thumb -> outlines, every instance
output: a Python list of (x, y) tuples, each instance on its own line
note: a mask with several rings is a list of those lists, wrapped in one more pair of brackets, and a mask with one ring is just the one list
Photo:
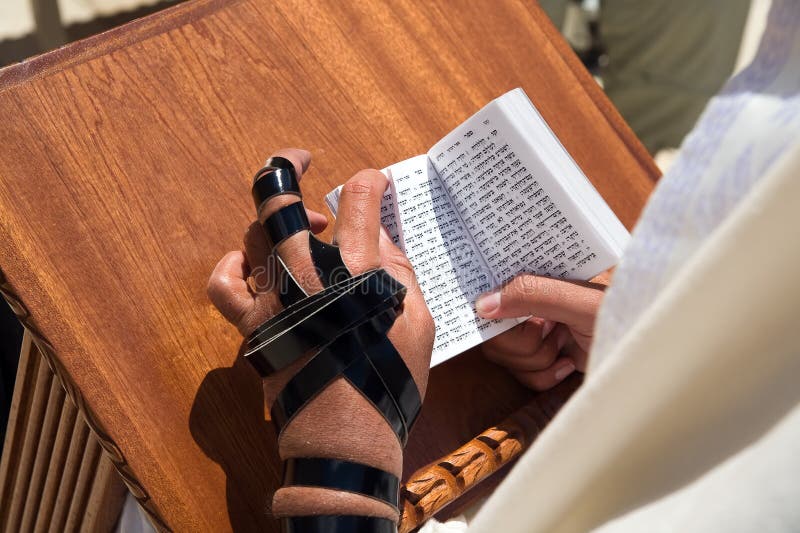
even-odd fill
[(603, 294), (602, 285), (586, 282), (579, 282), (562, 280), (528, 274), (521, 274), (510, 281), (500, 289), (481, 295), (476, 302), (476, 310), (481, 317), (492, 319), (534, 316), (577, 327), (592, 327)]

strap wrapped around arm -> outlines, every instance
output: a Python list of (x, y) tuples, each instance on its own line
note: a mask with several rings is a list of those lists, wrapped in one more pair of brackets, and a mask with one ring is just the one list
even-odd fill
[[(421, 407), (421, 400), (418, 389), (409, 370), (387, 336), (405, 293), (405, 288), (383, 271), (373, 271), (356, 277), (338, 286), (331, 287), (288, 308), (258, 329), (249, 341), (256, 344), (246, 355), (265, 376), (283, 367), (312, 350), (315, 354), (288, 382), (278, 395), (272, 407), (272, 418), (281, 432), (308, 403), (338, 377), (343, 377), (367, 399), (384, 418), (403, 446)], [(287, 486), (313, 486), (349, 491), (377, 499), (397, 508), (396, 476), (364, 465), (341, 466), (336, 459), (302, 458), (286, 463), (285, 482)], [(302, 517), (283, 522), (288, 531), (317, 531), (316, 527), (358, 527), (365, 531), (396, 531), (393, 522), (334, 517), (322, 519), (315, 517)], [(319, 323), (324, 317), (331, 321), (326, 324)], [(358, 310), (355, 317), (351, 310)]]
[(338, 459), (316, 458), (294, 458), (286, 461), (284, 472), (284, 486), (304, 486), (334, 489), (361, 494), (384, 502), (397, 509), (399, 494), (399, 480), (396, 476), (373, 467)]
[[(370, 341), (388, 331), (387, 322), (378, 324), (376, 319), (350, 334), (342, 336), (312, 359), (290, 380), (278, 396), (272, 408), (272, 417), (281, 431), (303, 407), (337, 378), (342, 375), (360, 392), (365, 396), (382, 415), (398, 437), (401, 445), (405, 445), (408, 433), (408, 424), (395, 399), (387, 388), (383, 379), (375, 370), (370, 361), (368, 352), (376, 346)], [(393, 357), (400, 357), (392, 346)], [(416, 388), (407, 369), (406, 374)], [(415, 411), (410, 417), (416, 417)]]
[(397, 533), (397, 525), (392, 521), (384, 518), (341, 515), (318, 515), (314, 516), (304, 516), (284, 518), (282, 525), (284, 533)]
[(329, 288), (301, 301), (260, 326), (248, 339), (245, 356), (265, 377), (284, 368), (307, 353), (312, 348), (319, 350), (337, 338), (377, 315), (399, 307), (405, 295), (405, 288), (381, 269), (366, 273)]

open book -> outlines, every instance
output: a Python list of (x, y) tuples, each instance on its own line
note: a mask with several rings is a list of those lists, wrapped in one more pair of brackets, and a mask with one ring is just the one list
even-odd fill
[[(396, 244), (408, 255), (436, 325), (436, 337), (431, 365), (436, 365), (516, 325), (526, 319), (485, 320), (477, 316), (474, 305), (478, 295), (496, 287), (522, 272), (574, 280), (587, 280), (615, 265), (621, 255), (629, 234), (544, 121), (522, 89), (515, 89), (489, 103), (433, 146), (427, 153), (392, 165), (383, 170), (391, 180), (381, 206), (381, 221)], [(328, 194), (325, 201), (336, 216), (340, 188)]]

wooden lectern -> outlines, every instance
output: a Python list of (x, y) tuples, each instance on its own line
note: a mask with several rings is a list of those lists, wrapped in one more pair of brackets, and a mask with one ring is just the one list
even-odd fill
[[(0, 71), (0, 288), (126, 483), (158, 527), (177, 531), (276, 530), (266, 508), (280, 477), (273, 431), (265, 417), (258, 375), (238, 355), (242, 338), (217, 313), (205, 296), (206, 280), (217, 260), (227, 251), (240, 247), (242, 233), (254, 216), (249, 191), (251, 176), (273, 149), (292, 145), (312, 150), (313, 164), (302, 185), (308, 205), (323, 212), (322, 195), (363, 167), (380, 167), (422, 152), (488, 101), (517, 86), (523, 87), (560, 139), (627, 227), (633, 226), (658, 174), (649, 156), (539, 8), (524, 1), (328, 2), (320, 0), (196, 0)], [(426, 403), (407, 449), (406, 473), (448, 453), (531, 399), (531, 394), (473, 351), (433, 370)]]

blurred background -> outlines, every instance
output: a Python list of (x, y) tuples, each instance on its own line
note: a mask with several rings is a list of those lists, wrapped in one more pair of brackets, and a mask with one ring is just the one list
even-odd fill
[[(662, 168), (666, 169), (683, 138), (693, 125), (710, 97), (715, 94), (728, 78), (752, 59), (765, 24), (771, 0), (540, 0), (542, 6)], [(178, 0), (0, 0), (0, 68), (174, 5)], [(4, 302), (0, 304), (0, 444), (5, 433), (23, 330)]]

